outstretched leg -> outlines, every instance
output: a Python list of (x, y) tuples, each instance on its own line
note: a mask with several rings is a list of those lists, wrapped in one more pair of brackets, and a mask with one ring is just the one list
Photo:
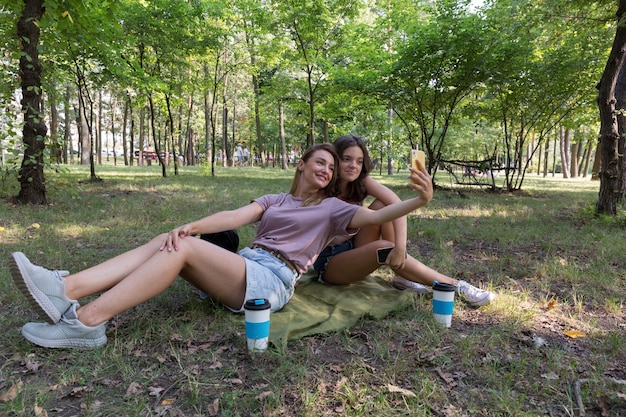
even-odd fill
[[(110, 318), (159, 294), (172, 284), (175, 278), (179, 275), (217, 300), (232, 308), (238, 309), (243, 305), (246, 288), (246, 266), (243, 257), (202, 240), (190, 237), (180, 240), (177, 251), (159, 251), (164, 236), (153, 239), (147, 244), (96, 266), (67, 277), (69, 292), (62, 297), (88, 295), (105, 290), (99, 297), (80, 308), (76, 300), (69, 300), (70, 304), (56, 325), (41, 323), (27, 323), (22, 330), (22, 334), (33, 343), (46, 347), (70, 347), (89, 348), (106, 344), (105, 324)], [(48, 271), (28, 263), (31, 275), (42, 275), (42, 297), (49, 297), (46, 293), (49, 282), (39, 271)], [(57, 277), (61, 285), (64, 289), (66, 279)]]

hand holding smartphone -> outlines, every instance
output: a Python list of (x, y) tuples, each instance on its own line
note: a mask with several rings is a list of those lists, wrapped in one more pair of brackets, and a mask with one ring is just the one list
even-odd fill
[(377, 249), (377, 259), (379, 264), (385, 264), (388, 257), (393, 248), (394, 247), (389, 247), (387, 248), (381, 248)]

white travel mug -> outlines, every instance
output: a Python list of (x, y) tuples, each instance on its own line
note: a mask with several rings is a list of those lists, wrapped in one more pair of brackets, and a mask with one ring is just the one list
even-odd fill
[(248, 350), (251, 352), (263, 352), (267, 349), (270, 329), (270, 311), (271, 303), (266, 299), (251, 299), (246, 301), (244, 305), (245, 317), (245, 326)]
[(451, 321), (454, 305), (454, 299), (456, 287), (450, 284), (435, 282), (432, 288), (433, 288), (432, 308), (435, 319), (441, 324), (447, 328), (451, 327)]

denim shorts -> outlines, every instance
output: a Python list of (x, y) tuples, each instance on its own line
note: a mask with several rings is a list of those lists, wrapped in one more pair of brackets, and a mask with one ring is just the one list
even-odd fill
[[(292, 271), (286, 264), (276, 257), (261, 248), (252, 249), (247, 247), (238, 252), (244, 259), (246, 263), (246, 292), (244, 300), (262, 298), (268, 299), (271, 304), (271, 313), (280, 310), (290, 300), (294, 293), (295, 285), (300, 276)], [(243, 304), (240, 309), (230, 309), (235, 312), (243, 312)]]
[(318, 280), (321, 282), (325, 282), (323, 279), (323, 275), (326, 269), (331, 258), (336, 255), (354, 248), (354, 243), (352, 238), (342, 243), (332, 246), (327, 246), (320, 254), (316, 260), (313, 266), (318, 275)]

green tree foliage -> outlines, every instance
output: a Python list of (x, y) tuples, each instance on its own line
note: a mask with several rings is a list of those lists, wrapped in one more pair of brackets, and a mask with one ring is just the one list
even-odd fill
[[(427, 152), (431, 174), (451, 164), (484, 163), (507, 167), (505, 185), (510, 190), (520, 189), (528, 167), (537, 160), (539, 148), (562, 127), (572, 131), (575, 146), (594, 149), (586, 144), (596, 131), (595, 86), (609, 50), (613, 20), (608, 0), (561, 2), (550, 0), (492, 0), (479, 11), (472, 10), (469, 0), (319, 1), (196, 0), (188, 2), (159, 0), (46, 0), (38, 49), (42, 63), (42, 86), (51, 106), (66, 101), (55, 92), (69, 92), (68, 105), (61, 108), (61, 130), (75, 131), (74, 109), (84, 109), (84, 154), (94, 168), (93, 153), (103, 140), (94, 131), (96, 97), (105, 96), (104, 103), (126, 103), (126, 125), (109, 127), (108, 134), (121, 131), (139, 148), (149, 145), (164, 152), (163, 176), (168, 166), (194, 162), (203, 155), (213, 164), (218, 151), (224, 156), (220, 163), (232, 162), (232, 146), (243, 142), (263, 157), (279, 154), (285, 169), (288, 152), (350, 132), (365, 136), (374, 157), (398, 168), (404, 167), (409, 148), (417, 145)], [(18, 115), (15, 105), (18, 49), (17, 22), (23, 7), (15, 2), (0, 0), (1, 40), (7, 53), (0, 64), (3, 74), (2, 107)], [(15, 122), (6, 117), (0, 127), (4, 148), (20, 150)], [(103, 117), (122, 123), (121, 115), (108, 114)], [(111, 104), (104, 112), (122, 111)], [(131, 136), (127, 129), (134, 124), (136, 130)]]
[[(549, 2), (537, 1), (500, 1), (486, 12), (489, 26), (499, 37), (494, 49), (491, 74), (485, 84), (482, 108), (489, 121), (502, 127), (497, 145), (500, 149), (498, 162), (506, 167), (506, 189), (516, 190), (521, 188), (525, 174), (534, 154), (559, 125), (579, 126), (593, 107), (595, 78), (599, 71), (598, 25), (588, 23), (599, 16), (591, 14), (583, 19), (570, 8), (555, 10)], [(554, 24), (548, 25), (536, 24), (549, 19)], [(519, 26), (527, 29), (519, 31)]]

